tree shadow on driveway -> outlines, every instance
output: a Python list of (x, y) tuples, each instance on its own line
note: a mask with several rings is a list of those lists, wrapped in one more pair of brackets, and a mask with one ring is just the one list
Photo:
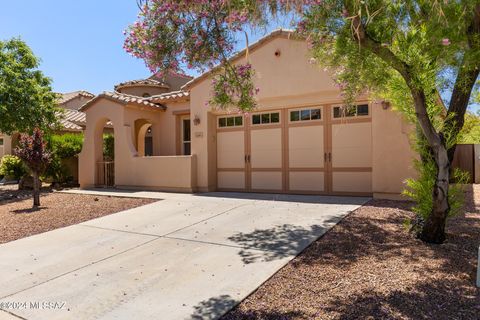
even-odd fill
[(288, 257), (294, 256), (301, 252), (312, 242), (326, 232), (327, 228), (319, 225), (314, 225), (308, 228), (289, 224), (285, 224), (266, 229), (256, 230), (250, 233), (238, 233), (229, 237), (228, 240), (232, 241), (243, 248), (239, 253), (244, 263), (248, 264), (260, 261), (271, 261)]
[[(194, 306), (194, 312), (191, 317), (191, 319), (200, 320), (211, 320), (219, 318), (240, 302), (234, 299), (229, 295), (222, 295), (217, 297), (213, 297), (207, 300), (201, 302), (196, 306)], [(273, 320), (284, 320), (301, 317), (303, 313), (294, 311), (292, 312), (270, 311), (266, 312), (252, 311), (236, 313), (234, 319), (245, 320), (243, 319), (252, 320), (256, 319)]]

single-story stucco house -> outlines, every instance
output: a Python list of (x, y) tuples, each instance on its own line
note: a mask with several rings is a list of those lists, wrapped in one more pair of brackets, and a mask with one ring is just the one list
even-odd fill
[[(415, 175), (412, 165), (413, 154), (409, 141), (410, 126), (385, 102), (372, 100), (367, 96), (359, 97), (354, 108), (347, 110), (343, 107), (341, 93), (328, 74), (316, 65), (311, 63), (306, 41), (295, 37), (291, 31), (277, 30), (249, 46), (248, 59), (256, 73), (256, 86), (260, 88), (258, 96), (258, 109), (249, 114), (231, 113), (213, 108), (205, 103), (210, 99), (212, 72), (207, 72), (195, 79), (179, 74), (171, 74), (161, 79), (155, 76), (148, 79), (128, 82), (117, 85), (114, 92), (105, 92), (90, 100), (79, 109), (86, 113), (85, 143), (80, 156), (80, 188), (88, 188), (105, 184), (107, 180), (119, 188), (127, 188), (185, 192), (224, 191), (343, 195), (361, 195), (392, 198), (398, 197), (403, 188), (405, 179)], [(115, 139), (115, 161), (110, 163), (111, 173), (106, 170), (102, 150), (102, 132), (106, 122), (112, 122)], [(245, 63), (246, 56), (244, 50), (232, 58), (235, 63)], [(111, 178), (104, 179), (107, 172)]]

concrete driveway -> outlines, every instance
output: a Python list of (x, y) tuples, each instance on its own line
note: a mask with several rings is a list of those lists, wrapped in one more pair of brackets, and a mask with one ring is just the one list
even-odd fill
[(369, 199), (365, 198), (215, 193), (191, 195), (181, 194), (156, 193), (156, 197), (164, 199), (152, 204), (0, 245), (0, 310), (0, 319), (75, 319), (216, 319), (247, 296), (289, 261), (346, 215)]

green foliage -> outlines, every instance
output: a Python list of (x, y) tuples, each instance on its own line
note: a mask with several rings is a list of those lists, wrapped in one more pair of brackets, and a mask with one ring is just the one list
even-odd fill
[(18, 180), (26, 174), (26, 169), (21, 159), (14, 155), (6, 155), (1, 158), (0, 165), (0, 176), (4, 176), (8, 179), (13, 179)]
[(47, 139), (49, 147), (53, 154), (61, 159), (67, 159), (65, 158), (76, 157), (81, 151), (84, 139), (83, 134), (66, 133), (68, 134), (60, 134), (52, 135)]
[(103, 139), (103, 154), (104, 160), (109, 161), (113, 161), (114, 159), (114, 135), (110, 134), (104, 134)]
[(26, 43), (19, 39), (15, 38), (4, 42), (0, 41), (0, 132), (11, 134), (14, 132), (32, 132), (34, 128), (38, 127), (44, 131), (50, 130), (59, 125), (56, 114), (60, 111), (56, 107), (57, 95), (51, 91), (51, 80), (43, 75), (38, 69), (39, 65), (39, 60), (33, 53)]
[(66, 165), (65, 166), (60, 157), (53, 155), (51, 161), (47, 167), (47, 168), (43, 175), (43, 180), (47, 180), (51, 179), (52, 182), (64, 183), (68, 182), (72, 180), (72, 174)]
[[(412, 145), (414, 149), (420, 156), (420, 160), (414, 158), (414, 166), (419, 175), (417, 179), (410, 178), (405, 181), (406, 188), (402, 193), (416, 203), (412, 209), (418, 217), (413, 221), (406, 221), (406, 225), (413, 231), (419, 233), (424, 223), (432, 212), (433, 206), (433, 198), (432, 194), (437, 176), (437, 167), (432, 155), (428, 144), (420, 129), (418, 127), (416, 133), (412, 138)], [(456, 215), (462, 210), (464, 198), (463, 185), (469, 182), (469, 173), (456, 168), (451, 173), (451, 183), (449, 187), (448, 200), (450, 206), (449, 217)], [(455, 141), (447, 141), (448, 149), (454, 145)], [(447, 138), (452, 135), (447, 135)]]
[(480, 144), (480, 110), (475, 114), (470, 112), (466, 113), (465, 118), (465, 122), (462, 130), (459, 135), (459, 143), (464, 144)]
[(259, 90), (254, 87), (253, 81), (254, 71), (250, 64), (232, 66), (228, 64), (222, 71), (217, 73), (212, 81), (213, 89), (213, 96), (209, 103), (222, 109), (232, 108), (232, 106), (237, 107), (238, 111), (252, 111), (257, 105), (255, 97)]
[(49, 136), (46, 140), (48, 141), (47, 145), (50, 152), (51, 152), (52, 158), (44, 174), (44, 178), (51, 178), (53, 182), (64, 183), (71, 181), (73, 178), (73, 174), (65, 163), (65, 160), (74, 157), (78, 157), (83, 145), (83, 134), (66, 133), (68, 134), (57, 134)]

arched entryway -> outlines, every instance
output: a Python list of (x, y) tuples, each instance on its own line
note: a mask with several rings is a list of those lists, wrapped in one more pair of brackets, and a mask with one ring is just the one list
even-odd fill
[(153, 143), (153, 133), (152, 124), (149, 120), (145, 119), (137, 119), (134, 124), (135, 128), (135, 140), (134, 138), (135, 144), (137, 150), (138, 156), (142, 157), (147, 156), (154, 156)]

